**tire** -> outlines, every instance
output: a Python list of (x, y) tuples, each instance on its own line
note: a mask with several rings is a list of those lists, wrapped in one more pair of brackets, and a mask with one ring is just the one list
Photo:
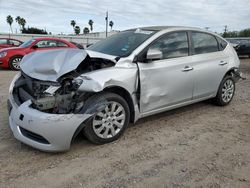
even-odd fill
[[(95, 111), (95, 115), (88, 120), (83, 130), (84, 135), (86, 136), (88, 140), (95, 144), (103, 144), (115, 141), (122, 135), (129, 123), (130, 117), (130, 110), (128, 105), (126, 101), (120, 96), (116, 94), (107, 92), (103, 92), (98, 94), (91, 97), (86, 101), (85, 106), (89, 109), (94, 106), (98, 106)], [(113, 113), (112, 111), (113, 108)]]
[(227, 76), (224, 77), (220, 84), (216, 97), (214, 99), (215, 103), (220, 106), (224, 106), (229, 104), (232, 100), (234, 96), (235, 90), (235, 82), (232, 76), (227, 75)]
[(18, 55), (16, 56), (12, 56), (14, 57), (10, 58), (9, 62), (9, 66), (11, 70), (15, 70), (16, 71), (20, 70), (20, 62), (23, 57), (23, 56)]

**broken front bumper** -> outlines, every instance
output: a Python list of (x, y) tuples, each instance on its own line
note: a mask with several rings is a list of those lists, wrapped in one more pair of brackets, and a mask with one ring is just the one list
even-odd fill
[(79, 126), (87, 119), (92, 115), (85, 114), (52, 114), (41, 112), (37, 110), (30, 107), (31, 101), (29, 100), (18, 106), (14, 100), (13, 96), (10, 95), (8, 104), (9, 114), (9, 124), (12, 131), (16, 139), (28, 145), (43, 151), (60, 151), (69, 150), (70, 146), (74, 134)]

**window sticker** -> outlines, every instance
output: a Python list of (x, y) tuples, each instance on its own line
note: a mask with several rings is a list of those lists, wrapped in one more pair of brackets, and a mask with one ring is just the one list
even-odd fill
[(138, 28), (139, 29), (136, 29), (134, 33), (137, 33), (149, 35), (153, 33), (153, 31), (142, 30)]

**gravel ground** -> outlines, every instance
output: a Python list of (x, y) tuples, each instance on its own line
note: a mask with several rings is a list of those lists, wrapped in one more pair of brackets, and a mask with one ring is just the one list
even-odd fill
[(92, 144), (80, 136), (73, 144), (70, 151), (57, 154), (45, 153), (29, 147), (15, 140), (8, 126), (8, 118), (6, 106), (8, 87), (12, 78), (16, 72), (0, 70), (0, 184), (0, 188), (9, 187), (113, 187), (210, 187), (216, 188), (223, 187), (245, 187), (250, 188), (250, 59), (241, 59), (241, 70), (249, 79), (237, 83), (237, 89), (235, 97), (231, 104), (225, 107), (214, 106), (208, 102), (203, 102), (142, 119), (134, 125), (130, 126), (122, 137), (114, 143), (98, 146)]

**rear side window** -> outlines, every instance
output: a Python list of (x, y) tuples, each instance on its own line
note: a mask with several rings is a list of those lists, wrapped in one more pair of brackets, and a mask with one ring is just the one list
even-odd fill
[(192, 32), (193, 49), (195, 55), (196, 54), (201, 54), (215, 52), (219, 50), (218, 47), (218, 43), (215, 37), (209, 34), (197, 32)]
[(217, 36), (217, 40), (219, 45), (219, 50), (222, 51), (225, 49), (228, 43), (224, 40), (218, 37)]
[(159, 39), (154, 43), (150, 46), (150, 49), (157, 49), (163, 52), (163, 59), (174, 58), (186, 56), (188, 56), (188, 41), (187, 32), (177, 32), (175, 33), (171, 33), (164, 36)]

